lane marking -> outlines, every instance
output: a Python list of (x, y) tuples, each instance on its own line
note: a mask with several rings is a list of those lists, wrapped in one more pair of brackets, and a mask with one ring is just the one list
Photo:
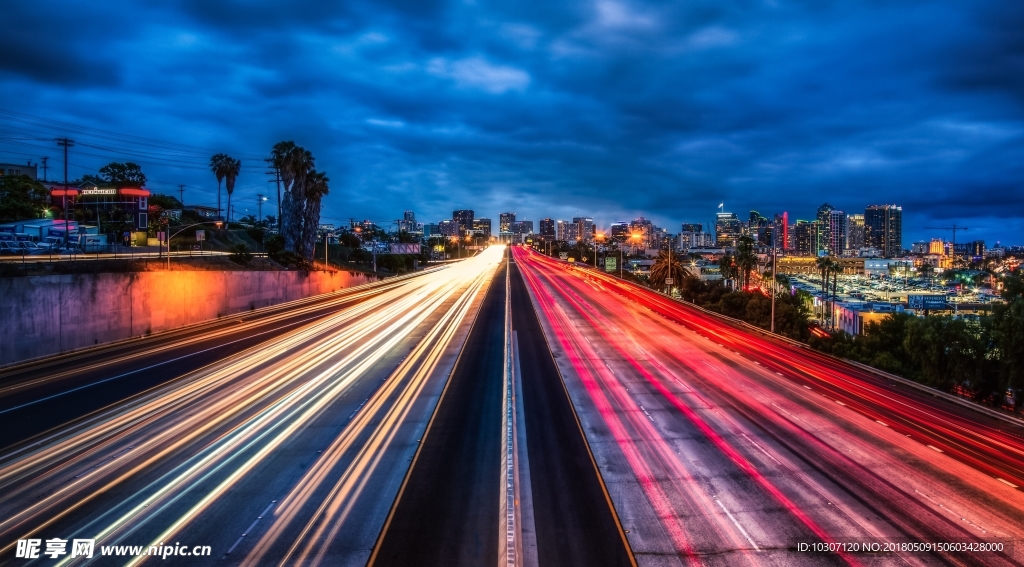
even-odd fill
[(761, 550), (746, 531), (718, 498), (714, 496), (715, 501), (721, 508), (737, 528), (752, 546), (753, 546), (754, 550), (760, 552)]
[(846, 406), (847, 405), (843, 402), (838, 400), (835, 400), (835, 403), (842, 406)]
[(929, 444), (926, 446), (940, 453), (944, 453), (944, 451), (932, 445)]
[(1001, 478), (996, 478), (996, 480), (1009, 486), (1012, 488), (1016, 489), (1019, 487), (1018, 486), (1005, 480)]
[(225, 558), (232, 553), (245, 537), (249, 534), (264, 515), (266, 515), (276, 502), (276, 499), (267, 506), (233, 544), (224, 555)]
[(813, 389), (809, 386), (805, 385), (803, 385), (804, 388), (810, 390), (811, 390)]
[(876, 420), (876, 424), (877, 423), (883, 426), (888, 427), (888, 425), (882, 421)]

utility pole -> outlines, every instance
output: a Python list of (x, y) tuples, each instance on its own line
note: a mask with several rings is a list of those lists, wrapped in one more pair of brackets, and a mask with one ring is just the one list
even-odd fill
[(262, 214), (262, 204), (265, 198), (262, 194), (257, 194), (258, 208), (258, 216), (257, 218), (258, 222), (262, 222), (263, 217)]
[(68, 182), (68, 148), (74, 146), (74, 141), (65, 137), (56, 140), (57, 145), (64, 148), (64, 163), (63, 206), (65, 224), (64, 228), (65, 236), (64, 248), (68, 248), (69, 232), (67, 200)]
[(42, 168), (44, 173), (44, 177), (43, 181), (46, 182), (47, 180), (47, 176), (48, 164), (47, 166), (48, 157), (45, 156), (41, 158), (42, 162)]
[[(266, 174), (273, 174), (275, 179), (277, 191), (277, 207), (278, 211), (277, 218), (277, 225), (279, 235), (282, 229), (282, 220), (281, 197), (281, 178), (280, 171), (276, 165), (274, 165), (272, 171), (267, 171)], [(272, 158), (268, 158), (264, 161), (273, 164)]]
[(178, 184), (180, 197), (179, 201), (181, 202), (183, 209), (184, 207), (183, 194), (185, 185), (184, 184)]

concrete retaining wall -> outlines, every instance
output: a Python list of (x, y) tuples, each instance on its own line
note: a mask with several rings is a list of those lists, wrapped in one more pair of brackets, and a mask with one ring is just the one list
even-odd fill
[(345, 272), (313, 272), (306, 275), (292, 271), (173, 271), (114, 274), (61, 275), (9, 278), (0, 278), (0, 365), (172, 329), (213, 319), (222, 316), (290, 301), (375, 281), (373, 275)]

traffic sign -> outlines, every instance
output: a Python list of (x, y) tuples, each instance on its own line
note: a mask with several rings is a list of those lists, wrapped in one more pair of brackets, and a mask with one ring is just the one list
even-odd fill
[(195, 239), (198, 241), (204, 241), (205, 239), (205, 230), (199, 229), (195, 231)]
[(560, 252), (559, 254), (559, 258), (562, 260), (567, 260), (568, 258), (568, 253), (564, 252)]
[(584, 256), (585, 257), (582, 257), (581, 261), (583, 262), (587, 262), (588, 260), (588, 258)]
[(665, 280), (665, 284), (667, 285), (671, 285), (674, 283), (674, 279), (672, 278), (666, 278)]

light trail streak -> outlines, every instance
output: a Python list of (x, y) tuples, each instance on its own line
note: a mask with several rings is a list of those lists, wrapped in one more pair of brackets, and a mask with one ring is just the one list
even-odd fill
[[(266, 499), (280, 502), (265, 533), (256, 546), (256, 556), (294, 534), (280, 527), (306, 521), (301, 562), (306, 565), (327, 561), (328, 547), (374, 474), (399, 474), (403, 471), (380, 470), (382, 459), (403, 447), (415, 430), (406, 424), (412, 412), (424, 408), (426, 393), (444, 379), (443, 363), (502, 258), (497, 246), (467, 261), (398, 282), (338, 295), (338, 304), (360, 298), (361, 303), (316, 318), (288, 333), (103, 410), (79, 423), (47, 434), (36, 443), (0, 457), (0, 528), (6, 553), (18, 538), (72, 525), (78, 537), (96, 537), (98, 545), (168, 542), (229, 501), (228, 494), (254, 475), (275, 467), (275, 455), (314, 433), (313, 424), (333, 423), (338, 431), (315, 464), (282, 499), (275, 493)], [(335, 408), (356, 386), (371, 393), (368, 403), (347, 420), (337, 421)], [(296, 310), (323, 311), (325, 303), (309, 301), (277, 316), (294, 318)], [(324, 489), (331, 495), (311, 517), (306, 511)], [(171, 337), (168, 348), (191, 342), (190, 338)], [(366, 382), (376, 376), (383, 382)]]
[[(603, 455), (606, 464), (621, 458), (635, 487), (652, 508), (650, 524), (635, 520), (631, 546), (655, 539), (660, 528), (674, 536), (672, 550), (684, 561), (732, 552), (730, 561), (774, 561), (742, 553), (753, 545), (784, 563), (813, 563), (823, 558), (778, 553), (800, 540), (835, 541), (851, 538), (955, 539), (997, 534), (1019, 537), (1024, 533), (1024, 499), (1006, 488), (993, 493), (994, 478), (1016, 478), (1002, 474), (984, 477), (960, 464), (978, 465), (969, 459), (950, 462), (950, 444), (969, 444), (960, 452), (987, 455), (992, 465), (1000, 454), (1015, 455), (1022, 446), (1019, 438), (891, 390), (836, 362), (787, 344), (744, 332), (704, 313), (598, 272), (572, 267), (518, 247), (515, 253), (578, 411), (595, 416), (611, 434), (617, 451)], [(616, 507), (626, 506), (625, 517), (644, 517), (629, 491), (617, 493)], [(942, 494), (937, 504), (917, 497), (914, 485), (929, 484)], [(607, 434), (593, 424), (586, 433), (596, 447)], [(1005, 555), (981, 558), (984, 564), (1014, 563)], [(929, 442), (909, 441), (900, 430), (911, 428)], [(955, 519), (974, 517), (974, 521), (950, 521), (950, 505), (965, 512)], [(605, 464), (601, 473), (615, 476), (622, 467)], [(1014, 456), (998, 470), (1017, 471)], [(831, 556), (856, 565), (858, 556)], [(920, 559), (903, 554), (899, 560), (917, 564)], [(736, 505), (725, 502), (740, 503), (744, 514), (731, 514)], [(907, 462), (908, 450), (916, 461)]]

